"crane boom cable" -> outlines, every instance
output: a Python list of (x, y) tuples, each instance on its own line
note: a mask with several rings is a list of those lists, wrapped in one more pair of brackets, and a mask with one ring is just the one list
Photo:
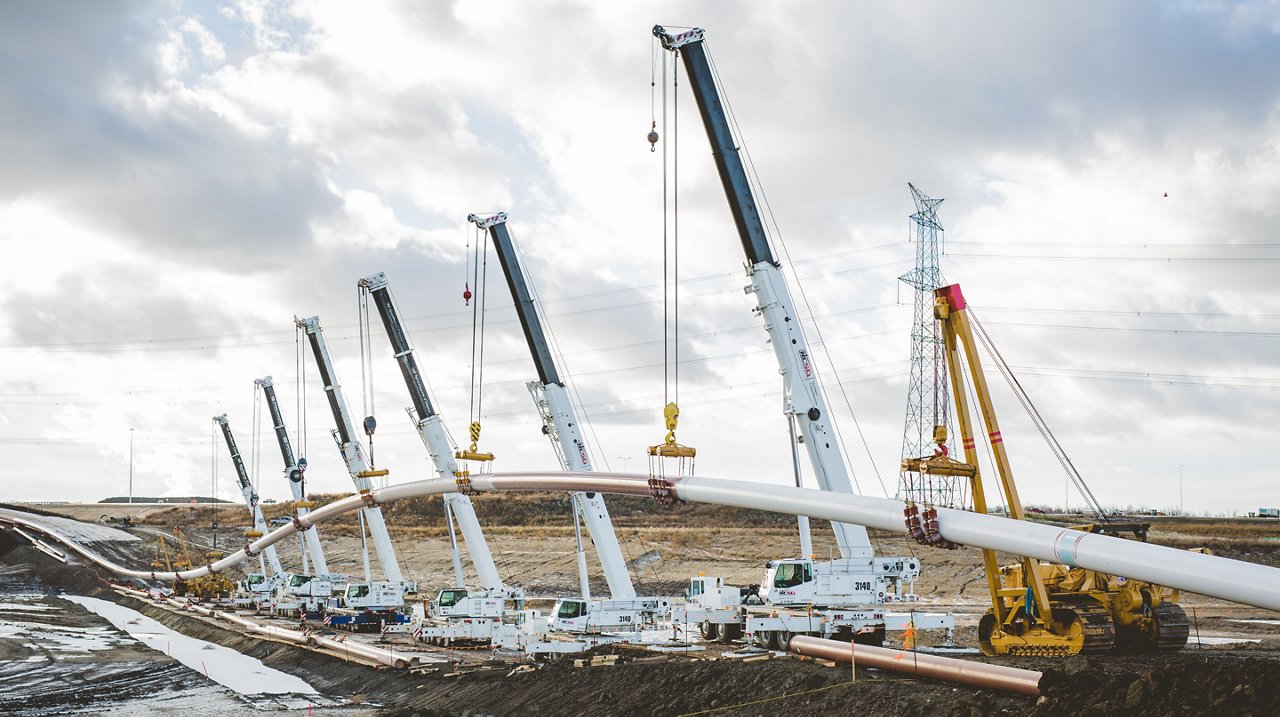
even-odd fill
[[(471, 421), (475, 420), (476, 411), (475, 407), (476, 401), (476, 365), (475, 358), (476, 354), (479, 299), (472, 306), (472, 322), (470, 381), (470, 392), (469, 417)], [(480, 291), (479, 280), (479, 245), (481, 238), (478, 233), (480, 231), (477, 226), (475, 253), (475, 260), (471, 263), (472, 277), (472, 283), (476, 284), (476, 292)]]
[(675, 402), (679, 404), (679, 273), (679, 215), (678, 128), (679, 124), (678, 101), (678, 51), (672, 54), (672, 121), (670, 131), (672, 139), (672, 191), (673, 211), (672, 222), (673, 244), (672, 286), (673, 296), (673, 365)]
[(975, 335), (991, 357), (998, 370), (1007, 383), (1046, 443), (1096, 517), (1105, 522), (1110, 520), (1106, 513), (1037, 408), (1011, 369), (978, 319), (971, 305), (967, 309)]
[[(720, 88), (726, 115), (740, 144), (745, 166), (749, 173), (749, 179), (758, 193), (770, 223), (788, 264), (792, 262), (786, 242), (783, 237), (766, 194), (760, 181), (743, 135), (721, 80), (708, 43), (704, 40), (704, 46), (715, 84)], [(842, 383), (840, 391), (847, 409), (853, 420), (865, 451), (885, 497), (889, 495), (862, 428)], [(838, 373), (802, 283), (796, 281), (796, 285), (822, 348), (828, 364), (834, 373)], [(842, 446), (844, 442), (839, 424), (832, 416), (831, 424)], [(860, 494), (860, 483), (850, 464), (849, 476)], [(819, 389), (825, 397), (827, 393), (824, 385), (819, 381)]]
[(479, 318), (480, 316), (479, 331), (478, 380), (478, 384), (476, 388), (476, 412), (475, 421), (479, 423), (482, 410), (484, 365), (485, 327), (487, 296), (487, 260), (488, 236), (486, 232), (482, 240), (484, 245), (481, 254), (483, 259), (481, 273), (481, 277), (479, 289), (480, 299)]
[[(579, 423), (586, 426), (595, 445), (594, 456), (604, 465), (606, 470), (611, 470), (604, 447), (597, 434), (583, 400), (577, 388), (577, 383), (573, 378), (575, 374), (568, 369), (565, 354), (561, 349), (551, 323), (544, 322), (543, 327), (547, 336), (549, 347), (553, 354), (566, 389), (570, 392), (579, 412)], [(527, 272), (524, 277), (531, 297), (537, 306), (543, 306), (543, 301), (540, 295), (532, 272)], [(516, 255), (521, 266), (529, 266), (521, 247), (521, 242), (516, 240), (516, 232), (508, 225), (508, 230), (512, 236), (512, 248)]]
[[(663, 353), (664, 405), (670, 402), (669, 360), (670, 356), (669, 341), (669, 309), (668, 305), (669, 289), (668, 267), (669, 263), (668, 253), (669, 241), (668, 235), (670, 224), (668, 204), (670, 194), (668, 184), (669, 153), (667, 147), (667, 143), (663, 143), (663, 166), (662, 187), (663, 223), (662, 234), (663, 242), (662, 265), (663, 283)], [(667, 132), (669, 124), (667, 61), (662, 62), (663, 131)]]

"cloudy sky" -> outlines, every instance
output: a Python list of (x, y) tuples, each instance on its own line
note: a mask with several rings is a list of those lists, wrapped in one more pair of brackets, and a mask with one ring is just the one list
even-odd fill
[[(773, 241), (807, 298), (817, 355), (861, 491), (875, 496), (895, 493), (907, 389), (911, 293), (895, 279), (913, 266), (908, 181), (939, 198), (946, 239), (943, 272), (958, 283), (1093, 490), (1105, 504), (1220, 513), (1280, 505), (1274, 450), (1280, 439), (1280, 235), (1280, 10), (1274, 2), (900, 3), (552, 2), (6, 2), (0, 12), (0, 468), (4, 500), (94, 500), (127, 492), (131, 428), (136, 494), (208, 494), (216, 465), (219, 496), (236, 499), (230, 463), (209, 419), (226, 412), (267, 498), (288, 495), (268, 424), (254, 461), (254, 377), (275, 376), (292, 430), (300, 429), (294, 316), (320, 315), (354, 412), (363, 412), (356, 280), (386, 271), (447, 425), (460, 437), (470, 417), (472, 315), (462, 302), (471, 212), (506, 209), (577, 397), (589, 417), (597, 465), (644, 472), (643, 447), (662, 437), (663, 152), (651, 153), (644, 136), (661, 107), (651, 25), (701, 26), (777, 225)], [(697, 473), (789, 484), (789, 458), (776, 365), (743, 286), (742, 254), (683, 75), (661, 130), (679, 203), (681, 441), (699, 447)], [(487, 318), (482, 446), (498, 453), (500, 470), (555, 466), (523, 382), (535, 375), (494, 263)], [(428, 476), (426, 454), (402, 410), (409, 402), (380, 326), (374, 325), (370, 399), (380, 420), (375, 457), (396, 482)], [(996, 401), (1023, 497), (1030, 503), (1081, 502), (1011, 394), (997, 388)], [(312, 363), (306, 363), (305, 451), (313, 490), (349, 489)]]

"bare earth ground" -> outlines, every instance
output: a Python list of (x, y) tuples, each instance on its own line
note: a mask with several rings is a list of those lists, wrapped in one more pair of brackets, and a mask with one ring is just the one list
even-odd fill
[[(271, 666), (301, 676), (338, 703), (354, 698), (365, 706), (328, 709), (362, 711), (377, 703), (382, 710), (437, 714), (680, 714), (718, 708), (717, 714), (814, 714), (855, 709), (866, 714), (1280, 714), (1280, 626), (1252, 620), (1280, 620), (1280, 614), (1189, 595), (1181, 600), (1195, 620), (1192, 637), (1247, 637), (1261, 642), (1233, 646), (1191, 647), (1174, 656), (1109, 656), (1063, 659), (994, 659), (990, 661), (1047, 671), (1040, 701), (863, 670), (851, 685), (847, 671), (789, 659), (754, 663), (682, 658), (650, 663), (647, 654), (618, 647), (622, 660), (613, 667), (575, 668), (567, 660), (508, 677), (508, 669), (477, 669), (484, 656), (452, 650), (462, 668), (412, 675), (361, 666), (276, 643), (266, 643), (116, 596), (86, 570), (68, 570), (30, 549), (18, 547), (0, 555), (0, 570), (15, 584), (48, 594), (59, 589), (117, 599), (191, 635), (251, 652)], [(720, 575), (738, 586), (757, 583), (766, 560), (799, 552), (792, 521), (777, 516), (706, 506), (663, 508), (647, 501), (610, 498), (610, 507), (640, 593), (679, 595), (689, 575)], [(573, 535), (564, 498), (550, 495), (504, 496), (481, 495), (475, 503), (504, 577), (543, 598), (577, 591)], [(916, 588), (920, 601), (903, 609), (957, 612), (957, 640), (972, 646), (977, 616), (986, 609), (985, 584), (977, 549), (946, 551), (921, 548), (897, 535), (876, 534), (879, 555), (919, 554), (925, 567)], [(1280, 566), (1280, 521), (1153, 518), (1151, 541), (1183, 548), (1207, 546), (1219, 555)], [(405, 572), (431, 591), (452, 581), (452, 567), (439, 504), (431, 499), (386, 507)], [(211, 509), (164, 506), (133, 511), (145, 519), (136, 533), (146, 542), (100, 546), (139, 563), (150, 563), (153, 536), (181, 523), (198, 550), (213, 542)], [(321, 529), (333, 570), (360, 574), (359, 541), (354, 522)], [(238, 548), (246, 521), (244, 508), (224, 507), (217, 512), (219, 548)], [(148, 674), (181, 690), (197, 690), (204, 677), (167, 666)], [(46, 510), (91, 521), (107, 513), (97, 506), (39, 506)], [(822, 556), (832, 549), (826, 525), (814, 521), (815, 552)], [(298, 567), (299, 550), (294, 542), (280, 548), (286, 567)], [(107, 702), (128, 698), (128, 681), (117, 681), (121, 688), (100, 697)], [(144, 651), (123, 649), (128, 661), (147, 660)], [(19, 657), (9, 649), (0, 635), (0, 659)], [(268, 506), (269, 517), (283, 513), (287, 506)], [(0, 710), (7, 683), (0, 672)], [(596, 573), (592, 589), (605, 592)], [(95, 617), (71, 614), (85, 624)]]

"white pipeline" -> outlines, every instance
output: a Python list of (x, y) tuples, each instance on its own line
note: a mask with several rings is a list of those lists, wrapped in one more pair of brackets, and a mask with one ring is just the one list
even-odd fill
[[(944, 538), (957, 543), (1086, 568), (1272, 610), (1280, 610), (1280, 569), (1231, 559), (1025, 521), (949, 509), (938, 509), (939, 530)], [(783, 513), (856, 524), (905, 534), (902, 501), (831, 493), (818, 490), (703, 477), (684, 477), (670, 480), (672, 492), (682, 500)], [(478, 490), (594, 492), (635, 495), (649, 495), (649, 475), (610, 473), (516, 472), (472, 475), (472, 486)], [(36, 521), (4, 515), (0, 520), (22, 524), (60, 541), (80, 555), (117, 574), (164, 581), (189, 579), (226, 569), (297, 532), (292, 524), (282, 526), (238, 552), (205, 567), (173, 573), (129, 569), (97, 556), (56, 531)], [(455, 491), (455, 482), (438, 478), (374, 489), (369, 498), (380, 503)], [(311, 512), (302, 523), (315, 524), (365, 505), (359, 495), (347, 497)]]

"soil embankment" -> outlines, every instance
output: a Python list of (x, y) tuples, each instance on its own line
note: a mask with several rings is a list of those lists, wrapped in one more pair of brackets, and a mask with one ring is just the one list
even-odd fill
[[(1246, 636), (1261, 641), (1245, 646), (1190, 648), (1171, 656), (1106, 656), (1066, 659), (1001, 659), (997, 662), (1046, 671), (1039, 700), (861, 670), (852, 685), (847, 670), (791, 659), (749, 662), (659, 656), (626, 648), (604, 649), (620, 655), (615, 665), (578, 668), (568, 659), (523, 672), (480, 664), (473, 652), (463, 667), (411, 673), (376, 668), (284, 644), (265, 641), (115, 594), (95, 571), (83, 565), (65, 566), (0, 534), (0, 593), (27, 595), (29, 604), (52, 606), (59, 591), (114, 599), (189, 635), (236, 649), (303, 679), (327, 696), (323, 712), (338, 713), (645, 715), (672, 715), (711, 710), (718, 715), (797, 715), (847, 712), (853, 704), (861, 714), (1020, 715), (1221, 714), (1272, 715), (1280, 704), (1280, 626), (1255, 621), (1276, 614), (1194, 598), (1187, 603), (1203, 636)], [(41, 656), (0, 632), (0, 709), (48, 714), (132, 704), (140, 693), (165, 693), (175, 700), (198, 695), (204, 707), (244, 704), (212, 687), (204, 677), (121, 638), (107, 650), (57, 662), (47, 682), (36, 682), (22, 661)], [(794, 538), (786, 525), (751, 528), (726, 515), (716, 528), (705, 528), (675, 511), (653, 528), (620, 506), (620, 529), (633, 557), (655, 551), (658, 557), (637, 571), (643, 585), (678, 587), (684, 576), (711, 569), (744, 583), (758, 574), (766, 556), (781, 554)], [(531, 526), (499, 525), (489, 532), (507, 573), (539, 574), (543, 591), (573, 590), (571, 529), (553, 523), (554, 500), (521, 508)], [(917, 592), (936, 602), (926, 608), (960, 604), (972, 613), (982, 609), (985, 590), (976, 550), (925, 553), (925, 573)], [(1218, 541), (1217, 548), (1269, 562), (1276, 559), (1269, 524), (1242, 530), (1238, 524), (1218, 533), (1204, 525), (1161, 522), (1152, 539)], [(405, 516), (396, 536), (409, 571), (423, 578), (449, 574), (447, 542), (426, 519), (417, 527)], [(103, 628), (101, 619), (74, 606), (55, 620), (23, 612), (21, 620), (82, 631)], [(148, 543), (96, 545), (114, 558), (134, 564), (150, 562)], [(181, 518), (197, 542), (211, 538), (195, 514), (159, 516), (153, 530)], [(898, 536), (882, 535), (881, 553), (911, 550)], [(973, 627), (966, 623), (958, 637), (972, 645)], [(20, 621), (11, 610), (0, 615), (5, 624)], [(335, 539), (334, 553), (340, 552), (343, 539)]]

